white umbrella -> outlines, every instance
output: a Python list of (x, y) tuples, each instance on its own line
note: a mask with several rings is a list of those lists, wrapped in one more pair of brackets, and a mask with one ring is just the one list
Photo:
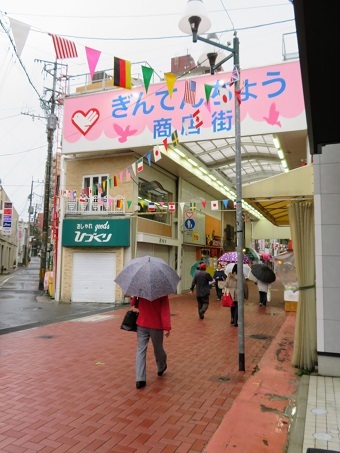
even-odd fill
[[(251, 274), (251, 267), (247, 264), (243, 264), (243, 274), (246, 279), (249, 279)], [(224, 269), (226, 274), (231, 273), (233, 268), (235, 264), (236, 263), (230, 263), (226, 265)]]

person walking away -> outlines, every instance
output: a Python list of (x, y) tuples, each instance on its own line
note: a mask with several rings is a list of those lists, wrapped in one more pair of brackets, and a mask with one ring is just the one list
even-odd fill
[(267, 293), (271, 286), (270, 284), (262, 281), (258, 279), (256, 279), (255, 282), (257, 285), (259, 293), (259, 305), (265, 307), (266, 307), (267, 303)]
[(202, 262), (199, 266), (199, 270), (195, 273), (190, 290), (191, 295), (196, 287), (196, 297), (197, 301), (199, 318), (204, 320), (204, 315), (207, 310), (209, 306), (210, 289), (213, 279), (211, 275), (206, 271), (206, 264)]
[[(230, 324), (232, 324), (236, 327), (238, 327), (238, 284), (237, 267), (236, 263), (233, 267), (232, 272), (228, 274), (227, 281), (227, 289), (229, 289), (235, 305), (231, 307), (231, 320)], [(243, 276), (243, 281), (244, 299), (248, 301), (249, 292), (247, 282)]]
[(227, 277), (220, 263), (217, 264), (217, 268), (215, 271), (213, 275), (213, 278), (215, 282), (216, 292), (217, 296), (217, 300), (220, 301), (222, 297), (223, 289), (222, 287), (219, 287), (219, 282), (225, 282)]
[[(167, 295), (152, 301), (139, 297), (132, 297), (130, 303), (139, 313), (137, 320), (137, 340), (136, 363), (136, 388), (140, 389), (146, 386), (146, 360), (147, 348), (151, 337), (157, 369), (158, 376), (162, 376), (167, 368), (167, 355), (164, 349), (163, 344), (164, 335), (169, 338), (171, 327), (171, 323), (169, 299)], [(134, 307), (138, 298), (138, 308)]]

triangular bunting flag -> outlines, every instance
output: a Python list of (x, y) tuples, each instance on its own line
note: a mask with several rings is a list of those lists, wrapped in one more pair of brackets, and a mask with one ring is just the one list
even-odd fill
[(236, 82), (239, 80), (239, 72), (235, 64), (233, 70), (231, 77), (229, 85), (231, 86)]
[(228, 199), (224, 199), (226, 200), (222, 200), (224, 207), (227, 208), (228, 206)]
[(182, 213), (185, 205), (185, 202), (181, 202), (179, 203)]
[(16, 20), (11, 18), (9, 18), (10, 23), (14, 40), (17, 53), (20, 57), (26, 42), (31, 26), (25, 23)]
[(129, 209), (132, 203), (131, 199), (130, 201), (129, 199), (127, 202), (127, 206)]
[(178, 134), (177, 130), (176, 130), (171, 134), (172, 146), (178, 146), (179, 143)]
[(132, 180), (131, 179), (131, 172), (129, 168), (127, 168), (126, 171), (125, 175), (126, 177), (126, 181)]
[(204, 84), (206, 100), (207, 104), (209, 102), (212, 89), (213, 89), (213, 86), (206, 84)]
[(135, 162), (131, 165), (134, 175), (136, 175), (136, 163)]
[(171, 73), (165, 73), (164, 75), (168, 90), (170, 98), (171, 98), (173, 93), (174, 87), (177, 77), (175, 74)]
[(143, 79), (146, 93), (147, 93), (154, 70), (152, 68), (148, 67), (142, 65), (141, 67), (142, 69)]
[(91, 79), (93, 79), (94, 74), (101, 52), (99, 51), (85, 46), (86, 55)]
[(201, 203), (204, 208), (206, 207), (206, 202), (204, 199)]
[(120, 183), (123, 183), (123, 171), (120, 171), (119, 174), (119, 179)]
[(166, 152), (168, 149), (168, 142), (166, 137), (163, 141), (163, 145), (164, 145)]
[(151, 151), (147, 153), (146, 156), (148, 161), (148, 165), (151, 166)]

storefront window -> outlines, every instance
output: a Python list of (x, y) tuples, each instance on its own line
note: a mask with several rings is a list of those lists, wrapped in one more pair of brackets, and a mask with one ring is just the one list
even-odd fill
[(147, 218), (147, 219), (169, 224), (170, 222), (170, 215), (168, 211), (168, 202), (172, 201), (172, 194), (163, 188), (163, 186), (157, 181), (147, 181), (140, 179), (138, 189), (138, 202), (140, 217)]

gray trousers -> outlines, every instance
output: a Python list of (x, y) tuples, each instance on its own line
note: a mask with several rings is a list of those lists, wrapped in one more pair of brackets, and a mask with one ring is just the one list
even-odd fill
[(137, 340), (136, 365), (136, 381), (146, 381), (146, 357), (147, 349), (150, 337), (152, 341), (157, 368), (157, 372), (164, 370), (167, 362), (167, 355), (163, 347), (164, 330), (154, 329), (137, 326)]

